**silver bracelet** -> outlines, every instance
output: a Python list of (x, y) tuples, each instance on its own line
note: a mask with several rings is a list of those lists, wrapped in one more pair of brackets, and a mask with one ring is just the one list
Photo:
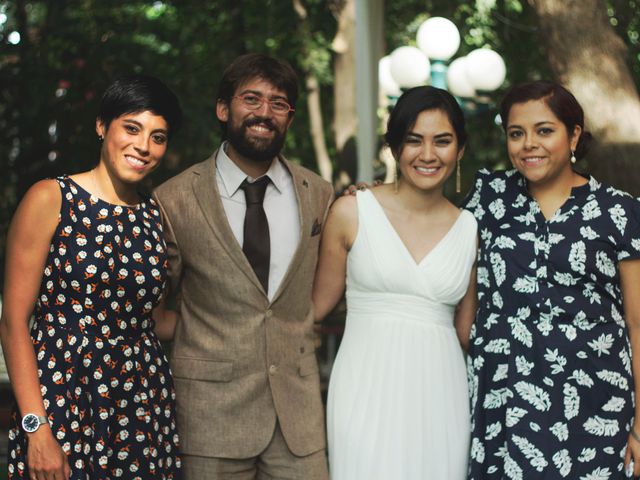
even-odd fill
[(638, 442), (640, 442), (640, 436), (632, 427), (630, 430), (630, 434), (634, 440), (635, 439)]

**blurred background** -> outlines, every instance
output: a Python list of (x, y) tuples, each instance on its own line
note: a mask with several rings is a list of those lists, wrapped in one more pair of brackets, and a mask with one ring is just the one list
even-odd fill
[[(505, 69), (498, 85), (489, 88), (480, 84), (457, 91), (468, 115), (469, 142), (463, 164), (463, 196), (479, 167), (508, 168), (503, 137), (495, 105), (508, 87), (522, 81), (543, 78), (559, 80), (574, 93), (585, 109), (587, 127), (597, 140), (588, 158), (578, 166), (599, 179), (637, 195), (640, 191), (640, 1), (632, 0), (267, 0), (177, 0), (173, 1), (101, 0), (0, 0), (0, 266), (4, 265), (6, 228), (19, 200), (30, 185), (43, 178), (85, 170), (97, 163), (99, 145), (95, 132), (95, 116), (102, 91), (116, 76), (136, 72), (159, 76), (179, 95), (185, 114), (183, 128), (172, 141), (165, 161), (149, 180), (148, 189), (210, 155), (221, 139), (214, 111), (218, 82), (224, 68), (239, 54), (256, 51), (287, 59), (300, 75), (301, 95), (284, 151), (288, 158), (320, 173), (334, 184), (337, 193), (352, 181), (387, 177), (389, 158), (380, 145), (385, 117), (407, 75), (423, 82), (460, 83), (446, 74), (453, 74), (453, 61), (481, 48), (497, 52), (503, 64), (467, 66), (480, 81), (497, 69)], [(459, 44), (448, 57), (403, 61), (427, 69), (422, 77), (396, 66), (391, 72), (377, 72), (378, 60), (402, 46), (420, 47), (420, 26), (431, 17), (446, 17), (457, 27)], [(340, 308), (325, 325), (322, 355), (323, 371), (327, 377), (341, 330)], [(6, 374), (0, 361), (0, 428), (6, 428), (10, 399)], [(0, 458), (5, 454), (6, 435), (0, 431)], [(6, 470), (0, 463), (0, 479)]]

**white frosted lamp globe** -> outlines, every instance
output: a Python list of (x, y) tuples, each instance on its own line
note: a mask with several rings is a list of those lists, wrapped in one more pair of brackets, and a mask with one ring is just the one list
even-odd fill
[(430, 64), (427, 58), (418, 48), (409, 46), (403, 46), (396, 49), (391, 53), (390, 72), (392, 77), (401, 88), (409, 88), (425, 84), (429, 78), (430, 74)]
[(466, 63), (467, 57), (461, 57), (456, 59), (449, 65), (447, 73), (447, 82), (449, 91), (454, 95), (463, 98), (473, 98), (476, 93), (474, 88), (469, 81), (466, 69)]
[(466, 65), (467, 75), (472, 86), (478, 91), (493, 91), (500, 87), (504, 81), (506, 76), (506, 67), (503, 59), (498, 53), (490, 49), (484, 48), (474, 50), (467, 55)]
[(458, 30), (454, 23), (447, 19), (442, 17), (432, 17), (422, 23), (417, 32), (417, 44), (421, 51), (425, 53), (429, 59), (446, 61), (450, 59), (458, 50), (460, 43), (460, 35)]
[(19, 44), (21, 40), (21, 36), (19, 32), (17, 31), (12, 31), (7, 37), (8, 42), (13, 45), (15, 45)]
[(379, 60), (378, 67), (378, 79), (380, 87), (383, 93), (388, 96), (398, 97), (402, 93), (400, 88), (391, 75), (390, 68), (390, 64), (391, 60), (389, 54)]

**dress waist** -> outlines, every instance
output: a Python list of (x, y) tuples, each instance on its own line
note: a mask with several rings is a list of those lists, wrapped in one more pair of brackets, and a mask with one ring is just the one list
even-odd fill
[(346, 295), (348, 315), (366, 316), (370, 318), (383, 317), (392, 317), (399, 320), (408, 320), (421, 323), (425, 325), (437, 325), (452, 328), (455, 306), (436, 302), (416, 295), (381, 292), (366, 292), (348, 291)]
[(58, 322), (54, 322), (43, 319), (37, 319), (32, 328), (32, 337), (37, 340), (41, 341), (47, 338), (61, 338), (66, 339), (70, 336), (79, 337), (89, 337), (95, 341), (99, 340), (114, 345), (120, 341), (140, 338), (142, 335), (155, 335), (154, 331), (155, 323), (151, 318), (146, 318), (139, 321), (137, 325), (126, 324), (121, 328), (114, 324), (106, 325), (102, 325), (84, 321), (65, 325)]

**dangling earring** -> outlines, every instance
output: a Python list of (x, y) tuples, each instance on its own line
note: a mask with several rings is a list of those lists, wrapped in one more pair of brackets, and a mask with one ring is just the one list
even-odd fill
[(461, 191), (461, 173), (460, 158), (457, 159), (456, 176), (456, 193), (460, 193)]
[(394, 187), (394, 193), (398, 194), (399, 186), (399, 178), (398, 180), (399, 175), (398, 171), (399, 169), (399, 165), (398, 161), (394, 159), (394, 169), (393, 173)]
[(104, 139), (103, 135), (99, 134), (101, 135), (98, 135), (98, 138), (101, 143)]
[(570, 162), (573, 164), (575, 164), (577, 160), (575, 156), (575, 153), (572, 149), (571, 153)]

